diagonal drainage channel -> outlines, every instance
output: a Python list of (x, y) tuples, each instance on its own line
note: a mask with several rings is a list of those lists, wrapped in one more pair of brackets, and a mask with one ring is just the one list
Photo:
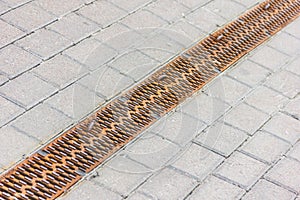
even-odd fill
[(0, 177), (0, 199), (55, 199), (105, 160), (165, 114), (202, 87), (221, 72), (225, 70), (243, 56), (277, 32), (294, 19), (299, 16), (300, 2), (296, 0), (269, 0), (258, 5), (221, 29), (207, 37), (160, 69), (142, 82), (125, 93), (120, 97), (91, 115), (67, 131)]

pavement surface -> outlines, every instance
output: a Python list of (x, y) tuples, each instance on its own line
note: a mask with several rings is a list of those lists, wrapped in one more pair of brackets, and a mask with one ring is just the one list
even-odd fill
[[(0, 167), (0, 174), (4, 172), (90, 113), (142, 79), (180, 53), (223, 25), (229, 22), (255, 5), (258, 0), (114, 0), (107, 1), (103, 0), (0, 0)], [(265, 43), (256, 49), (156, 123), (97, 169), (60, 199), (168, 199), (300, 199), (300, 68), (300, 19), (297, 19)]]

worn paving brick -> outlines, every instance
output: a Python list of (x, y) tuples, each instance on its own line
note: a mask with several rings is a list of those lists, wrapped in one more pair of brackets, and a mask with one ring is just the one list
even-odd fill
[(103, 186), (124, 196), (127, 196), (134, 190), (142, 183), (151, 175), (150, 170), (146, 168), (142, 165), (122, 156), (117, 156), (109, 162), (103, 167), (97, 170), (98, 176), (91, 180)]
[(202, 6), (207, 3), (211, 1), (209, 0), (179, 0), (177, 1), (188, 7), (189, 8), (193, 9), (198, 7)]
[(213, 122), (222, 115), (228, 110), (230, 106), (224, 102), (217, 99), (213, 97), (208, 96), (202, 93), (201, 93), (197, 96), (196, 96), (190, 101), (185, 102), (182, 106), (182, 111), (187, 114), (191, 116), (195, 117), (203, 121), (208, 124), (210, 124)]
[(107, 200), (105, 199), (114, 200), (121, 200), (122, 198), (121, 196), (100, 186), (95, 184), (90, 181), (84, 181), (79, 185), (71, 190), (71, 191), (61, 198), (59, 199), (66, 200), (83, 200), (81, 199), (88, 200), (96, 200), (94, 199), (101, 200)]
[(216, 174), (218, 176), (224, 177), (224, 178), (234, 182), (239, 185), (245, 189), (249, 189), (265, 172), (267, 170), (268, 166), (260, 162), (241, 153), (237, 152), (236, 152), (230, 157), (217, 169)]
[(265, 85), (274, 89), (291, 98), (294, 98), (300, 91), (300, 86), (299, 88), (300, 82), (300, 78), (290, 72), (284, 70), (276, 73), (268, 79), (267, 80), (265, 83)]
[(268, 115), (253, 108), (243, 103), (235, 107), (228, 113), (225, 115), (224, 120), (225, 122), (230, 124), (242, 130), (247, 132), (247, 133), (252, 135), (267, 121), (269, 117)]
[(227, 103), (231, 105), (233, 105), (238, 101), (245, 97), (246, 93), (251, 89), (249, 87), (230, 78), (226, 76), (221, 76), (217, 78), (205, 89), (205, 93), (206, 93), (211, 96), (221, 99)]
[(155, 199), (165, 200), (174, 199), (182, 199), (196, 186), (197, 182), (193, 179), (186, 176), (174, 170), (169, 168), (166, 168), (156, 175), (150, 178), (146, 183), (141, 186), (138, 190), (139, 191), (143, 192), (151, 196)]
[(248, 57), (251, 60), (273, 71), (275, 71), (286, 64), (290, 59), (290, 57), (278, 51), (277, 50), (267, 46), (265, 46), (259, 50), (252, 55)]
[(195, 140), (203, 146), (212, 149), (217, 152), (227, 157), (236, 149), (247, 139), (247, 135), (243, 132), (223, 123), (222, 121), (218, 122), (217, 122), (203, 131)]
[(11, 120), (19, 115), (23, 112), (24, 112), (24, 109), (11, 102), (4, 98), (0, 96), (0, 114), (1, 112), (0, 119), (0, 127), (2, 126)]
[(31, 136), (36, 138), (44, 142), (51, 138), (63, 130), (68, 126), (70, 122), (70, 118), (67, 117), (61, 113), (51, 108), (47, 105), (45, 104), (41, 104), (27, 112), (25, 114), (13, 121), (12, 125), (20, 130), (24, 131), (26, 133)]
[(4, 72), (9, 78), (13, 78), (26, 71), (37, 65), (37, 64), (41, 62), (41, 59), (14, 45), (10, 45), (0, 50), (0, 64), (1, 68), (0, 71)]
[(196, 26), (207, 33), (211, 33), (212, 32), (225, 23), (226, 23), (225, 19), (224, 19), (216, 14), (202, 7), (201, 7), (190, 14), (186, 16), (186, 19), (194, 25)]
[(239, 3), (247, 7), (248, 8), (252, 7), (257, 4), (258, 4), (264, 0), (246, 0), (248, 1), (240, 0), (234, 0), (234, 1)]
[(282, 109), (287, 102), (288, 102), (288, 98), (287, 98), (276, 92), (268, 88), (263, 86), (260, 86), (254, 90), (254, 92), (249, 95), (245, 100), (245, 102), (269, 114), (271, 114)]
[(143, 7), (149, 3), (153, 1), (151, 0), (133, 0), (129, 1), (119, 0), (111, 0), (111, 2), (125, 10), (129, 12), (131, 12), (138, 9)]
[(31, 0), (2, 0), (5, 2), (11, 7), (16, 7), (22, 4), (24, 4), (30, 1)]
[(30, 32), (41, 27), (46, 25), (52, 21), (53, 21), (57, 18), (54, 15), (50, 14), (44, 10), (34, 4), (34, 2), (29, 2), (31, 3), (26, 4), (7, 13), (2, 16), (1, 17), (8, 22), (14, 25), (27, 32)]
[(284, 109), (284, 111), (288, 113), (294, 117), (297, 117), (295, 118), (300, 119), (300, 96), (297, 97), (289, 102)]
[(192, 144), (184, 153), (184, 154), (177, 159), (172, 166), (190, 174), (198, 179), (202, 181), (205, 177), (213, 171), (224, 159), (223, 157), (195, 144)]
[(297, 143), (293, 146), (291, 150), (288, 154), (288, 156), (293, 158), (299, 161), (300, 161), (300, 142)]
[(37, 54), (43, 58), (44, 59), (46, 59), (56, 54), (72, 44), (72, 42), (59, 34), (47, 29), (41, 29), (26, 37), (21, 40), (17, 41), (17, 45), (21, 46), (27, 50), (28, 50)]
[(0, 93), (1, 93), (16, 102), (17, 102), (25, 108), (30, 108), (43, 100), (48, 97), (56, 91), (56, 89), (51, 85), (42, 80), (35, 76), (30, 73), (27, 73), (23, 75), (6, 84), (0, 88)]
[(299, 28), (300, 24), (300, 20), (298, 19), (296, 19), (296, 20), (287, 26), (284, 30), (286, 32), (293, 35), (294, 37), (298, 37), (299, 39), (300, 35), (300, 31)]
[(9, 80), (6, 76), (1, 73), (3, 72), (0, 72), (0, 86), (7, 82)]
[(233, 70), (229, 71), (227, 74), (236, 79), (253, 87), (254, 86), (259, 84), (266, 79), (266, 77), (270, 75), (270, 71), (260, 66), (259, 65), (248, 60), (245, 60), (245, 61), (236, 66)]
[(2, 1), (0, 1), (0, 15), (6, 12), (11, 9), (7, 3)]
[(22, 159), (23, 155), (27, 155), (33, 151), (39, 144), (39, 141), (38, 141), (23, 134), (17, 131), (17, 130), (10, 126), (7, 126), (0, 129), (0, 152), (1, 150), (0, 159), (0, 165), (4, 168), (8, 168), (21, 159)]
[(289, 189), (298, 193), (300, 192), (300, 177), (299, 173), (300, 169), (300, 162), (294, 160), (289, 158), (284, 158), (273, 167), (265, 176), (267, 179), (280, 185), (282, 185)]
[(0, 47), (1, 47), (10, 43), (24, 35), (24, 32), (5, 22), (1, 20), (0, 21), (0, 28), (1, 32), (0, 33)]
[(290, 144), (270, 134), (265, 132), (259, 131), (249, 140), (241, 147), (241, 150), (257, 158), (268, 162), (269, 163), (273, 163), (277, 161), (290, 147)]
[(162, 63), (168, 63), (166, 62), (170, 60), (174, 57), (174, 53), (170, 52), (169, 50), (165, 50), (160, 48), (159, 49), (154, 47), (148, 47), (150, 48), (146, 48), (140, 49), (140, 51), (149, 56), (157, 60)]
[(222, 180), (213, 176), (211, 176), (206, 180), (189, 196), (188, 200), (197, 200), (201, 199), (214, 200), (219, 200), (236, 199), (240, 199), (241, 197), (245, 192), (244, 190), (236, 186)]
[(157, 33), (162, 34), (168, 37), (169, 38), (182, 46), (183, 46), (182, 50), (181, 52), (185, 50), (193, 44), (195, 43), (188, 37), (187, 36), (180, 33), (176, 31), (172, 31), (167, 28), (163, 30), (161, 30)]
[(292, 61), (292, 62), (287, 64), (285, 68), (287, 70), (296, 74), (300, 76), (299, 64), (300, 62), (300, 57), (298, 56), (297, 58)]
[(112, 4), (107, 1), (95, 1), (95, 2), (82, 8), (78, 11), (76, 12), (96, 22), (103, 27), (107, 27), (108, 26), (125, 16), (126, 16), (127, 13), (119, 8)]
[(297, 120), (291, 117), (281, 113), (278, 114), (271, 118), (271, 120), (266, 123), (263, 127), (262, 129), (267, 131), (280, 137), (288, 141), (292, 144), (294, 144), (300, 137), (299, 133), (300, 131), (300, 122)]
[(104, 29), (103, 29), (99, 32), (95, 34), (94, 38), (100, 41), (101, 42), (105, 42), (109, 44), (110, 43), (109, 41), (113, 39), (115, 37), (120, 36), (118, 35), (123, 35), (123, 33), (130, 32), (130, 33), (132, 32), (131, 29), (124, 25), (120, 23), (114, 23), (114, 24)]
[(88, 71), (87, 69), (71, 59), (67, 57), (62, 55), (59, 55), (43, 63), (33, 70), (31, 71), (34, 73), (44, 80), (53, 84), (58, 88), (60, 89), (84, 76)]
[(148, 196), (139, 192), (134, 192), (134, 193), (126, 199), (131, 200), (152, 200), (154, 199), (150, 196)]
[(282, 32), (279, 34), (268, 43), (268, 45), (281, 51), (287, 54), (292, 56), (297, 54), (299, 52), (300, 48), (300, 40), (292, 36), (287, 33)]
[(286, 200), (290, 200), (295, 198), (295, 194), (291, 193), (291, 192), (272, 183), (266, 180), (262, 179), (257, 183), (256, 183), (252, 189), (243, 197), (243, 200), (248, 200), (267, 199), (275, 199)]

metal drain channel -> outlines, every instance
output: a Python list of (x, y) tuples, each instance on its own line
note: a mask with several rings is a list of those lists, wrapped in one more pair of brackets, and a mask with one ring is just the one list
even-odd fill
[(299, 0), (269, 0), (258, 5), (221, 29), (210, 35), (163, 67), (148, 78), (106, 106), (102, 108), (67, 131), (46, 146), (23, 161), (5, 174), (0, 177), (0, 199), (28, 199), (32, 200), (45, 199), (54, 199), (62, 194), (84, 176), (96, 167), (166, 113), (175, 107), (182, 101), (197, 91), (205, 84), (227, 68), (247, 53), (266, 40), (299, 15), (300, 4)]

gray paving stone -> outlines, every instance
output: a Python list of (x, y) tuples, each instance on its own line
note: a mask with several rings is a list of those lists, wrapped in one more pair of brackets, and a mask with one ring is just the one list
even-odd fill
[(24, 112), (24, 109), (11, 102), (4, 98), (0, 96), (0, 114), (1, 112), (0, 119), (0, 127), (2, 126), (11, 120), (19, 115), (23, 112)]
[(74, 42), (76, 42), (90, 35), (98, 29), (100, 28), (99, 26), (94, 23), (74, 13), (65, 16), (49, 26), (48, 27), (48, 28), (57, 32), (63, 35), (70, 40)]
[(195, 140), (203, 146), (205, 146), (227, 157), (234, 151), (247, 139), (247, 135), (243, 132), (225, 124), (222, 122), (216, 122), (216, 123), (211, 126), (210, 126), (199, 135)]
[(248, 1), (240, 0), (234, 0), (234, 1), (239, 3), (249, 8), (252, 7), (257, 4), (263, 1), (264, 0), (246, 0)]
[(39, 58), (18, 47), (14, 45), (10, 45), (0, 50), (0, 64), (1, 68), (0, 71), (4, 72), (9, 78), (13, 78), (20, 74), (21, 73), (30, 69), (42, 61)]
[(112, 4), (107, 1), (95, 1), (95, 2), (82, 8), (78, 11), (76, 12), (96, 22), (103, 27), (106, 27), (110, 25), (123, 17), (127, 15), (127, 13), (119, 8)]
[(62, 55), (59, 55), (43, 63), (36, 68), (31, 71), (36, 74), (44, 80), (53, 84), (58, 88), (62, 88), (84, 76), (88, 71), (87, 69), (71, 59), (67, 57)]
[(269, 163), (274, 163), (290, 148), (290, 144), (270, 134), (265, 132), (259, 131), (249, 140), (245, 143), (241, 149), (242, 151), (247, 153), (257, 158), (268, 162)]
[(174, 170), (169, 168), (166, 168), (163, 170), (155, 176), (151, 177), (145, 184), (141, 186), (138, 190), (150, 195), (155, 199), (165, 200), (174, 199), (182, 199), (196, 186), (197, 182), (193, 179), (181, 174)]
[(0, 21), (0, 31), (1, 29), (0, 38), (0, 47), (1, 47), (10, 43), (24, 35), (24, 32), (5, 22), (1, 20)]
[(300, 24), (300, 20), (298, 19), (296, 19), (296, 20), (287, 26), (284, 30), (286, 32), (293, 35), (295, 37), (296, 37), (300, 38), (300, 32), (299, 28)]
[(294, 117), (297, 117), (295, 118), (300, 119), (300, 96), (297, 97), (289, 102), (284, 109), (284, 111), (288, 113)]
[(103, 29), (99, 32), (95, 34), (94, 38), (98, 40), (103, 43), (104, 42), (109, 43), (109, 41), (113, 39), (113, 38), (123, 34), (124, 33), (128, 32), (132, 32), (131, 29), (124, 25), (120, 23), (114, 23), (114, 24), (104, 29)]
[(226, 23), (225, 19), (224, 19), (216, 14), (202, 7), (201, 7), (190, 14), (186, 16), (186, 19), (194, 25), (196, 26), (207, 33), (210, 33), (217, 29), (218, 27), (224, 25), (222, 24)]
[(213, 122), (222, 115), (229, 109), (229, 105), (213, 97), (208, 96), (202, 93), (201, 93), (197, 96), (196, 96), (190, 101), (185, 102), (182, 106), (182, 111), (187, 114), (191, 116), (195, 117), (203, 121), (208, 124), (210, 124)]
[(0, 165), (4, 168), (6, 169), (10, 167), (24, 156), (29, 154), (30, 153), (39, 145), (37, 140), (31, 138), (19, 132), (12, 127), (11, 126), (7, 126), (0, 129), (0, 152), (1, 150), (0, 159)]
[(97, 170), (99, 176), (95, 177), (93, 181), (122, 195), (127, 196), (148, 178), (151, 174), (149, 170), (143, 166), (127, 158), (121, 156), (117, 156), (109, 162), (103, 167)]
[[(214, 0), (212, 1), (203, 7), (213, 12), (227, 19), (227, 20), (231, 20), (239, 15), (246, 10), (246, 8), (240, 4), (237, 3), (231, 0)], [(230, 12), (227, 11), (231, 10), (230, 11)]]
[(183, 47), (181, 52), (182, 52), (192, 45), (194, 44), (193, 40), (192, 40), (188, 37), (187, 36), (176, 31), (171, 30), (166, 27), (165, 29), (161, 30), (158, 31), (158, 34), (162, 34), (166, 36), (172, 40), (170, 41), (173, 41), (177, 43)]
[(291, 98), (294, 98), (300, 91), (300, 86), (299, 88), (300, 82), (300, 78), (290, 72), (284, 70), (275, 74), (268, 79), (267, 80), (265, 83), (265, 85), (274, 89)]
[(273, 71), (279, 70), (278, 69), (286, 64), (290, 59), (290, 57), (278, 51), (277, 50), (267, 46), (265, 46), (259, 50), (249, 57), (249, 59)]
[(94, 199), (101, 200), (108, 200), (106, 199), (115, 200), (119, 200), (123, 199), (119, 195), (104, 188), (89, 181), (84, 181), (79, 185), (71, 190), (71, 191), (61, 198), (59, 199), (66, 200), (96, 200)]
[(46, 59), (56, 54), (72, 44), (72, 42), (57, 33), (54, 32), (46, 29), (41, 29), (26, 37), (21, 40), (17, 41), (17, 44), (28, 50), (37, 54), (43, 58), (44, 59)]
[(262, 179), (256, 184), (255, 184), (253, 188), (244, 196), (243, 200), (248, 200), (267, 199), (271, 199), (290, 200), (295, 198), (295, 194), (292, 193), (268, 181)]
[(289, 55), (295, 55), (299, 52), (300, 48), (300, 40), (286, 33), (282, 32), (281, 33), (276, 36), (276, 37), (272, 39), (268, 45), (281, 51)]
[(285, 68), (287, 70), (296, 74), (300, 76), (299, 64), (300, 62), (300, 57), (298, 57), (300, 56), (296, 57), (296, 59), (295, 59), (290, 63), (287, 64)]
[(196, 200), (200, 199), (215, 200), (240, 199), (241, 197), (245, 192), (244, 190), (236, 186), (222, 180), (213, 176), (206, 180), (189, 196), (188, 200)]
[(6, 84), (0, 88), (0, 93), (1, 93), (16, 102), (17, 102), (25, 108), (30, 108), (36, 104), (42, 101), (46, 98), (50, 96), (51, 94), (55, 93), (56, 89), (52, 86), (44, 81), (35, 76), (30, 73), (27, 73), (23, 75)]
[(184, 154), (177, 159), (172, 166), (190, 174), (198, 179), (202, 181), (205, 177), (211, 173), (224, 159), (223, 157), (195, 144), (192, 144), (184, 153)]
[(6, 2), (4, 2), (0, 1), (0, 15), (6, 12), (10, 9), (11, 9)]
[(153, 47), (148, 47), (150, 48), (146, 48), (140, 49), (140, 51), (149, 56), (156, 59), (157, 60), (162, 63), (166, 63), (166, 62), (174, 57), (174, 53), (173, 53), (168, 50), (161, 49)]
[(30, 32), (41, 27), (42, 27), (55, 20), (56, 18), (54, 15), (50, 14), (44, 10), (34, 4), (34, 2), (29, 2), (31, 3), (26, 4), (11, 11), (1, 16), (3, 19), (21, 29), (27, 32)]
[(7, 82), (9, 79), (4, 75), (0, 73), (0, 86)]
[(144, 194), (137, 192), (134, 193), (126, 199), (131, 200), (153, 200), (153, 198), (149, 196), (147, 196)]
[(288, 98), (287, 98), (276, 92), (268, 88), (263, 86), (259, 86), (259, 87), (255, 89), (253, 93), (248, 96), (245, 100), (245, 102), (269, 114), (271, 114), (277, 111), (281, 110), (288, 101)]
[(203, 5), (209, 2), (211, 0), (179, 0), (177, 1), (188, 7), (189, 8), (193, 9)]
[(111, 0), (111, 2), (125, 10), (129, 12), (131, 12), (145, 6), (146, 5), (150, 2), (152, 2), (152, 0), (133, 0), (129, 1), (119, 0)]
[(38, 139), (44, 142), (56, 135), (63, 130), (68, 126), (70, 122), (70, 118), (67, 117), (61, 113), (51, 108), (47, 105), (45, 104), (41, 104), (27, 112), (23, 115), (15, 120), (11, 125), (25, 132), (29, 135)]
[(206, 93), (211, 96), (221, 99), (227, 103), (231, 105), (233, 105), (238, 101), (245, 97), (246, 93), (251, 89), (249, 87), (234, 80), (226, 76), (221, 76), (217, 78), (205, 89), (205, 93)]
[(29, 2), (31, 0), (2, 0), (5, 2), (10, 6), (12, 7), (16, 7), (22, 4)]
[(299, 173), (300, 169), (300, 162), (293, 160), (289, 158), (284, 158), (273, 167), (265, 176), (267, 179), (278, 184), (282, 185), (287, 188), (298, 193), (299, 193), (300, 189), (300, 177)]
[(217, 169), (216, 174), (218, 176), (224, 177), (224, 178), (234, 182), (235, 183), (239, 185), (245, 189), (249, 189), (265, 172), (267, 169), (267, 165), (264, 164), (239, 152), (236, 152), (230, 157)]
[(247, 132), (248, 134), (252, 135), (267, 121), (269, 117), (268, 115), (257, 110), (243, 103), (242, 103), (232, 109), (229, 113), (225, 115), (224, 120), (225, 122), (230, 124), (242, 130)]
[(293, 158), (299, 161), (300, 161), (300, 142), (297, 143), (293, 146), (291, 150), (288, 154), (288, 156)]
[(297, 120), (291, 117), (281, 113), (278, 114), (271, 118), (271, 120), (266, 123), (263, 127), (262, 129), (267, 131), (280, 137), (288, 141), (292, 144), (294, 144), (300, 137), (299, 133), (300, 131), (300, 122)]
[(248, 60), (245, 60), (245, 61), (236, 66), (233, 70), (229, 71), (227, 74), (242, 82), (247, 84), (252, 87), (259, 84), (266, 79), (267, 76), (270, 75), (270, 71), (260, 66), (259, 65)]

